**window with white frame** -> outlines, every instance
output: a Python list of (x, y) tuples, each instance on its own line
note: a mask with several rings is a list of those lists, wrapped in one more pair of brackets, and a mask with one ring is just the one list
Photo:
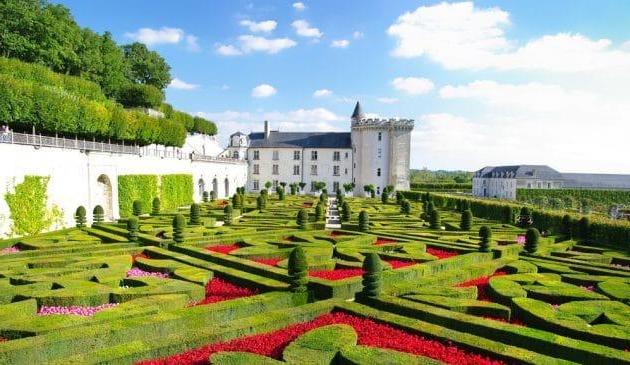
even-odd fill
[(381, 141), (382, 139), (382, 134), (380, 131), (378, 134), (378, 141)]
[(316, 182), (315, 181), (311, 181), (310, 190), (312, 192), (316, 191), (315, 186)]
[(258, 150), (254, 150), (253, 153), (253, 160), (259, 160), (260, 158), (259, 152)]
[(317, 175), (317, 165), (311, 165), (311, 173), (309, 174), (313, 175)]
[(272, 185), (273, 183), (272, 187), (275, 191), (277, 189), (278, 185), (278, 180), (273, 180)]
[(300, 165), (294, 165), (293, 168), (293, 175), (300, 175)]
[(334, 151), (333, 154), (333, 161), (340, 161), (340, 152), (338, 151)]
[(382, 150), (383, 149), (379, 148), (377, 150), (377, 156), (379, 159), (382, 158)]
[(234, 159), (238, 159), (239, 157), (239, 153), (238, 151), (234, 151), (233, 153), (233, 157)]
[(273, 160), (279, 160), (279, 151), (275, 150), (274, 150), (272, 154), (273, 156), (272, 155)]
[(338, 166), (333, 166), (333, 175), (335, 176), (339, 176), (340, 171), (340, 167)]
[(253, 190), (257, 191), (258, 189), (259, 191), (259, 180), (253, 180)]
[(296, 160), (300, 160), (300, 152), (299, 150), (295, 150), (294, 152), (293, 159)]
[(260, 166), (258, 164), (254, 164), (253, 167), (253, 173), (254, 175), (258, 175), (260, 173), (259, 169), (260, 171)]
[(346, 176), (348, 173), (348, 169), (347, 168), (343, 169), (345, 170), (344, 173)]
[(377, 168), (377, 176), (379, 176), (380, 178), (381, 174), (381, 168)]
[(316, 161), (318, 158), (318, 151), (311, 151), (311, 159), (312, 161)]
[(339, 182), (335, 182), (337, 181), (333, 182), (333, 191), (336, 192), (339, 190)]
[(349, 155), (348, 152), (345, 152), (345, 159), (348, 159)]
[(272, 166), (272, 174), (274, 175), (278, 175), (279, 173), (279, 165), (275, 164), (273, 165)]

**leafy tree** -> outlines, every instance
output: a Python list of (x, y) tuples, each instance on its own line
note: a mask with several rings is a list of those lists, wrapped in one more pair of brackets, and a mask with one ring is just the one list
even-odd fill
[(346, 193), (352, 192), (356, 184), (352, 183), (345, 183), (344, 185), (343, 183), (343, 188)]
[(138, 42), (122, 46), (124, 55), (129, 68), (128, 77), (133, 83), (151, 85), (162, 91), (171, 81), (170, 67), (162, 57), (157, 52), (148, 50), (147, 46)]
[(190, 207), (190, 224), (195, 225), (197, 225), (201, 223), (200, 216), (200, 205), (197, 203), (193, 203)]
[(291, 252), (288, 259), (288, 265), (289, 287), (291, 292), (306, 292), (308, 280), (307, 276), (308, 274), (308, 265), (306, 255), (301, 247), (295, 247)]
[(375, 196), (375, 189), (374, 185), (370, 184), (371, 185), (365, 185), (364, 188), (364, 192), (370, 194), (371, 198), (374, 198)]
[(159, 214), (161, 209), (161, 200), (157, 197), (155, 197), (152, 201), (152, 215), (155, 216)]
[(363, 232), (367, 232), (369, 229), (369, 216), (367, 212), (368, 211), (362, 210), (359, 214), (358, 227), (359, 231)]
[(411, 214), (411, 204), (408, 199), (403, 199), (401, 203), (401, 207), (400, 209), (401, 213), (407, 215)]
[(185, 225), (186, 225), (185, 217), (181, 214), (176, 214), (178, 215), (175, 215), (172, 222), (173, 232), (173, 238), (176, 243), (182, 243), (184, 240), (184, 233), (183, 235)]
[(490, 246), (492, 235), (492, 231), (490, 227), (485, 225), (480, 227), (479, 233), (480, 239), (481, 237), (479, 250), (482, 252), (490, 252)]
[(84, 206), (80, 206), (75, 210), (75, 215), (76, 227), (80, 228), (85, 227), (87, 221), (86, 214), (86, 210)]
[(308, 220), (308, 214), (306, 210), (304, 209), (300, 209), (297, 214), (296, 221), (297, 224), (300, 229), (306, 229)]
[(362, 266), (364, 273), (362, 277), (362, 286), (363, 284), (362, 294), (363, 294), (369, 297), (378, 297), (381, 291), (381, 287), (382, 265), (381, 261), (377, 253), (371, 252), (367, 253)]
[(232, 205), (228, 204), (224, 207), (223, 211), (224, 213), (224, 225), (228, 226), (233, 224), (233, 209)]
[(326, 188), (326, 183), (321, 181), (316, 181), (315, 183), (314, 181), (313, 187), (316, 192), (319, 192)]
[(294, 183), (292, 183), (289, 185), (290, 189), (290, 195), (296, 195), (298, 186), (298, 184)]
[(272, 186), (273, 185), (272, 182), (268, 181), (264, 183), (264, 185), (268, 192), (269, 190)]
[(429, 221), (431, 230), (432, 229), (441, 229), (441, 223), (440, 214), (438, 210), (434, 208), (430, 211), (429, 216)]
[(127, 223), (127, 232), (128, 230), (127, 238), (132, 242), (137, 242), (138, 240), (138, 234), (139, 224), (137, 216), (132, 216), (128, 218)]
[(526, 252), (530, 253), (531, 254), (535, 253), (538, 249), (539, 239), (540, 241), (540, 235), (539, 231), (535, 228), (529, 228), (526, 232), (525, 243), (524, 247)]
[(466, 210), (461, 214), (460, 229), (466, 231), (471, 230), (472, 226), (472, 222), (473, 216), (471, 211), (470, 210)]
[(100, 205), (96, 205), (93, 210), (93, 223), (100, 223), (104, 221), (105, 217), (104, 218), (105, 214), (103, 207)]
[(304, 191), (304, 187), (305, 188), (307, 184), (303, 182), (301, 182), (298, 184), (300, 188), (300, 191)]
[(164, 98), (163, 92), (151, 85), (129, 84), (121, 88), (119, 92), (118, 101), (126, 107), (133, 108), (133, 107), (154, 108), (158, 107), (162, 102)]
[(351, 209), (349, 204), (347, 203), (349, 202), (344, 202), (342, 205), (342, 209), (341, 214), (342, 212), (341, 219), (341, 220), (347, 222), (350, 220), (351, 216)]
[(132, 204), (132, 213), (133, 215), (138, 217), (138, 216), (142, 215), (143, 210), (143, 206), (142, 201), (138, 200), (134, 200)]

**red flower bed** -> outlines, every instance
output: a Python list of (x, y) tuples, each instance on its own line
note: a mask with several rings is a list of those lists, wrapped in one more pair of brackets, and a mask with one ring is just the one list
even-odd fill
[(364, 271), (359, 268), (340, 268), (342, 269), (326, 270), (314, 270), (309, 272), (309, 276), (314, 277), (330, 280), (339, 280), (347, 278), (359, 276), (363, 275)]
[(385, 259), (384, 261), (390, 264), (394, 270), (395, 269), (411, 266), (415, 264), (417, 264), (413, 261), (406, 260), (392, 259)]
[(225, 245), (221, 245), (209, 246), (205, 248), (209, 251), (225, 254), (228, 254), (234, 251), (239, 249), (241, 247), (237, 244), (229, 244)]
[(359, 345), (390, 349), (430, 357), (451, 364), (500, 365), (502, 361), (492, 359), (466, 351), (450, 343), (445, 344), (435, 340), (427, 339), (419, 335), (409, 333), (385, 324), (368, 319), (341, 312), (336, 312), (321, 316), (308, 322), (295, 324), (273, 332), (244, 337), (228, 341), (215, 343), (165, 358), (140, 362), (144, 365), (163, 364), (207, 364), (210, 355), (220, 351), (241, 351), (259, 354), (277, 359), (281, 359), (282, 352), (289, 343), (305, 332), (323, 326), (335, 324), (346, 324), (352, 326), (357, 333)]
[(459, 255), (459, 253), (458, 252), (440, 249), (435, 248), (427, 247), (426, 252), (434, 256), (438, 257), (438, 259), (444, 259)]
[(503, 271), (496, 271), (493, 275), (489, 276), (484, 276), (457, 284), (456, 287), (467, 287), (476, 286), (478, 293), (477, 299), (484, 301), (492, 302), (492, 300), (488, 294), (488, 287), (490, 278), (497, 276), (507, 275), (507, 273)]
[(213, 303), (244, 297), (251, 296), (257, 294), (256, 290), (251, 289), (238, 286), (220, 278), (214, 277), (206, 286), (206, 295), (205, 299), (199, 302), (195, 303), (195, 305), (200, 305)]
[(397, 241), (381, 237), (377, 237), (377, 239), (374, 245), (381, 245), (395, 243), (400, 242), (398, 241)]
[(252, 261), (271, 266), (276, 266), (279, 262), (283, 260), (283, 258), (263, 258), (259, 259), (253, 259)]
[(300, 206), (303, 208), (311, 208), (313, 205), (313, 203), (311, 202), (305, 202)]
[(135, 264), (138, 258), (150, 259), (149, 258), (149, 256), (148, 256), (143, 252), (140, 253), (132, 255), (132, 263)]
[(331, 231), (330, 234), (331, 237), (345, 236), (348, 235), (347, 233), (343, 232), (335, 231)]

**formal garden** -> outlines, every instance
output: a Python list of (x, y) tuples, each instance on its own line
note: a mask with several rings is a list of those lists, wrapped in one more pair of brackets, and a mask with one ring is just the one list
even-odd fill
[[(245, 194), (242, 188), (231, 200), (213, 200), (211, 194), (205, 194), (203, 203), (167, 210), (156, 197), (149, 208), (134, 200), (128, 217), (115, 222), (103, 222), (102, 209), (77, 208), (75, 228), (1, 241), (0, 270), (0, 364), (32, 363), (251, 364), (307, 363), (312, 364), (429, 364), (588, 363), (611, 364), (630, 362), (630, 260), (627, 241), (598, 243), (602, 229), (587, 220), (562, 217), (557, 228), (536, 226), (544, 218), (535, 212), (501, 208), (501, 215), (475, 201), (413, 192), (392, 194), (380, 199), (346, 197), (341, 194), (317, 197), (279, 193)], [(339, 206), (341, 228), (325, 229), (328, 203)]]

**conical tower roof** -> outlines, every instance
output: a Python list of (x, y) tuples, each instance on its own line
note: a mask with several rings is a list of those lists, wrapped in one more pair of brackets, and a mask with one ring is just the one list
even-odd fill
[(359, 102), (357, 100), (353, 113), (351, 117), (352, 120), (359, 120), (364, 118), (365, 116), (363, 112), (362, 108)]

